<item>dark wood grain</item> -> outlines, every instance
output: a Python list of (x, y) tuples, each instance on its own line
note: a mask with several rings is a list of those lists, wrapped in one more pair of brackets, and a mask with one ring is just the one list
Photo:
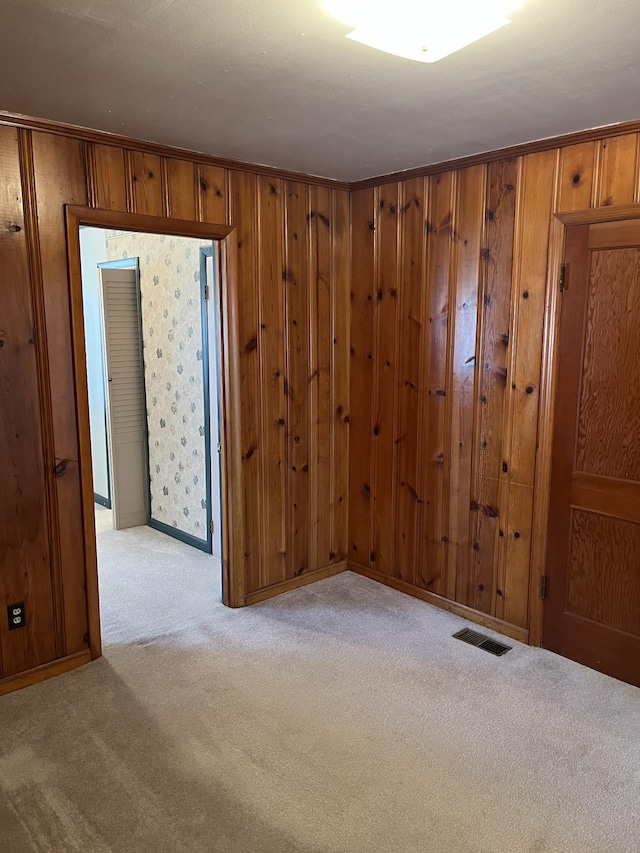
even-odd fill
[(351, 423), (349, 465), (350, 472), (349, 493), (349, 558), (362, 565), (369, 565), (371, 548), (371, 513), (373, 413), (372, 409), (374, 344), (373, 305), (375, 277), (376, 211), (376, 195), (373, 190), (362, 190), (352, 194), (352, 262), (351, 301), (351, 364), (350, 371)]
[(469, 576), (467, 604), (486, 613), (495, 613), (496, 598), (503, 594), (497, 583), (498, 552), (500, 524), (498, 507), (500, 477), (505, 463), (503, 449), (505, 404), (507, 396), (508, 362), (512, 297), (512, 274), (514, 231), (519, 167), (517, 160), (508, 160), (488, 166), (486, 205), (484, 215), (485, 238), (481, 252), (482, 272), (482, 289), (479, 312), (475, 425), (474, 430), (474, 463), (470, 509), (470, 544), (473, 568)]
[[(285, 209), (285, 254), (283, 268), (286, 357), (286, 425), (285, 436), (287, 468), (286, 472), (287, 530), (286, 535), (287, 577), (298, 577), (313, 565), (309, 558), (311, 518), (311, 507), (317, 505), (310, 486), (311, 429), (310, 404), (318, 375), (312, 368), (311, 351), (316, 347), (317, 333), (309, 323), (309, 243), (310, 213), (307, 189), (304, 184), (286, 181), (283, 186)], [(325, 503), (330, 494), (326, 493), (322, 496)]]
[(309, 478), (311, 489), (311, 519), (312, 531), (309, 560), (311, 566), (319, 560), (334, 561), (335, 555), (332, 550), (332, 520), (333, 516), (332, 467), (333, 398), (332, 391), (332, 320), (333, 290), (331, 253), (332, 247), (333, 215), (330, 192), (324, 188), (311, 188), (309, 202), (309, 309), (310, 355), (308, 382), (311, 395), (309, 416), (311, 420), (310, 441), (311, 446)]
[(640, 638), (640, 573), (637, 569), (640, 550), (640, 523), (627, 521), (589, 512), (574, 510), (572, 514), (571, 548), (567, 609), (578, 616)]
[[(332, 316), (329, 340), (332, 348), (331, 359), (331, 415), (332, 419), (331, 440), (331, 477), (332, 535), (330, 557), (333, 562), (342, 562), (348, 557), (349, 464), (351, 410), (349, 377), (350, 355), (350, 292), (351, 270), (350, 201), (348, 192), (334, 190), (331, 194), (331, 292)], [(322, 562), (321, 554), (318, 563)]]
[[(640, 248), (602, 250), (592, 253), (587, 300), (587, 315), (578, 419), (576, 469), (589, 473), (640, 481), (640, 407), (637, 395), (629, 389), (640, 389), (640, 361), (637, 348), (640, 343), (636, 332), (640, 309)], [(636, 224), (636, 240), (640, 243), (640, 227)]]
[(172, 218), (187, 220), (193, 220), (197, 218), (196, 213), (196, 165), (187, 161), (170, 158), (165, 158), (162, 163), (165, 175), (166, 215)]
[(229, 179), (230, 193), (231, 223), (236, 226), (235, 237), (237, 256), (237, 277), (242, 283), (242, 310), (238, 310), (239, 362), (239, 379), (246, 392), (243, 398), (241, 427), (242, 506), (245, 529), (243, 565), (247, 593), (261, 588), (262, 567), (261, 528), (261, 460), (264, 450), (262, 442), (258, 340), (259, 335), (257, 253), (257, 178), (242, 172), (232, 172)]
[(449, 499), (447, 545), (447, 596), (467, 605), (472, 601), (470, 589), (474, 583), (474, 553), (470, 548), (469, 520), (472, 495), (474, 412), (477, 350), (479, 342), (477, 338), (479, 289), (480, 285), (483, 231), (478, 226), (485, 209), (486, 171), (484, 166), (476, 166), (461, 172), (458, 180), (456, 205), (457, 209), (455, 278), (452, 283), (450, 300), (452, 308), (450, 329), (449, 408), (449, 465), (447, 489)]
[[(608, 225), (584, 225), (568, 228), (565, 263), (570, 276), (562, 298), (558, 355), (562, 368), (557, 377), (549, 515), (547, 565), (549, 597), (544, 608), (544, 646), (609, 674), (640, 686), (640, 584), (638, 572), (638, 550), (640, 546), (640, 448), (636, 441), (634, 422), (625, 422), (635, 416), (637, 375), (640, 364), (640, 303), (637, 298), (640, 219), (633, 223), (623, 222), (611, 229)], [(627, 234), (635, 227), (637, 248), (615, 248), (619, 241), (616, 228)], [(597, 240), (590, 237), (595, 230), (601, 233)]]
[[(598, 192), (596, 200), (596, 206), (622, 204), (637, 201), (637, 183), (638, 133), (629, 133), (622, 135), (617, 135), (613, 138), (603, 140), (600, 144), (600, 163)], [(634, 174), (634, 180), (629, 180), (630, 174)]]
[[(627, 219), (638, 214), (638, 124), (605, 129), (516, 149), (517, 161), (499, 152), (371, 182), (360, 191), (342, 184), (217, 159), (88, 131), (4, 116), (0, 125), (36, 129), (21, 131), (20, 177), (25, 199), (28, 272), (37, 349), (37, 399), (26, 360), (20, 366), (34, 416), (28, 440), (42, 446), (44, 472), (64, 459), (65, 475), (46, 479), (47, 572), (52, 581), (48, 607), (53, 610), (54, 655), (63, 660), (77, 648), (85, 655), (87, 590), (83, 573), (91, 561), (91, 519), (80, 511), (80, 473), (87, 465), (81, 387), (70, 355), (69, 274), (64, 226), (64, 205), (91, 205), (97, 226), (110, 227), (123, 210), (143, 215), (123, 226), (160, 233), (169, 220), (172, 232), (219, 238), (226, 285), (223, 310), (226, 384), (241, 391), (229, 400), (224, 424), (231, 455), (223, 464), (235, 501), (225, 520), (230, 556), (224, 567), (228, 603), (239, 605), (341, 569), (347, 556), (363, 571), (435, 599), (505, 617), (493, 622), (539, 642), (542, 607), (536, 592), (544, 561), (545, 487), (551, 444), (546, 431), (551, 397), (538, 412), (540, 383), (552, 376), (553, 334), (542, 337), (545, 314), (553, 319), (551, 287), (556, 278), (558, 237), (548, 257), (550, 219), (555, 210), (563, 223)], [(294, 452), (287, 419), (308, 425), (308, 523), (298, 524), (289, 462)], [(629, 493), (605, 482), (574, 484), (576, 500), (608, 502), (609, 516), (632, 522)], [(306, 196), (305, 251), (298, 251), (294, 235), (302, 216), (281, 178)], [(308, 386), (304, 405), (287, 399), (288, 382), (298, 387), (306, 358)], [(307, 284), (289, 300), (288, 259), (295, 259), (295, 278)], [(482, 165), (488, 164), (484, 210), (477, 205)], [(15, 166), (0, 164), (7, 188), (15, 185)], [(610, 232), (592, 231), (594, 247), (611, 238)], [(290, 554), (306, 555), (307, 570), (291, 579), (303, 562)], [(618, 245), (628, 246), (628, 232), (617, 231)], [(471, 413), (468, 396), (473, 373), (475, 386)], [(304, 333), (292, 320), (304, 312)], [(633, 365), (623, 359), (622, 370), (633, 374)], [(481, 287), (478, 308), (471, 297)]]
[(92, 206), (98, 208), (121, 211), (127, 211), (127, 197), (125, 171), (125, 159), (123, 149), (112, 146), (87, 143), (92, 168), (94, 185)]
[(398, 415), (394, 442), (397, 449), (396, 486), (397, 491), (395, 529), (395, 564), (392, 573), (407, 583), (415, 583), (418, 524), (422, 502), (420, 491), (419, 462), (420, 447), (419, 416), (424, 382), (423, 355), (427, 327), (424, 304), (426, 261), (426, 223), (429, 217), (427, 187), (423, 178), (404, 183), (400, 203), (401, 251), (399, 279), (399, 347), (396, 373)]
[(262, 477), (263, 569), (261, 587), (287, 580), (287, 531), (286, 492), (288, 457), (286, 438), (287, 422), (287, 402), (285, 392), (287, 373), (284, 261), (284, 214), (283, 181), (259, 177), (258, 182), (259, 249), (260, 253), (259, 276), (259, 332), (260, 384), (262, 407)]
[(598, 147), (596, 142), (585, 142), (579, 144), (568, 146), (562, 150), (559, 184), (558, 210), (565, 211), (583, 210), (591, 206), (594, 192), (594, 179), (596, 168), (596, 155)]
[(370, 565), (383, 573), (392, 574), (395, 566), (395, 509), (397, 494), (395, 486), (397, 463), (397, 353), (399, 345), (398, 327), (399, 319), (398, 305), (399, 271), (399, 209), (400, 201), (398, 184), (389, 184), (380, 195), (377, 206), (377, 254), (373, 304), (373, 319), (375, 332), (373, 356), (374, 374), (373, 422), (372, 430), (373, 463), (372, 486), (373, 520)]
[(137, 150), (128, 151), (128, 157), (131, 206), (131, 212), (156, 216), (162, 216), (165, 212), (165, 199), (163, 185), (163, 171), (161, 157)]
[[(33, 313), (28, 254), (22, 203), (23, 198), (17, 131), (11, 128), (0, 128), (0, 171), (3, 176), (0, 191), (0, 443), (3, 472), (0, 482), (0, 679), (54, 660), (56, 656), (50, 552), (40, 405), (39, 375), (36, 348), (46, 346), (46, 342), (37, 339)], [(17, 602), (25, 602), (26, 627), (8, 631), (7, 606)]]
[(214, 223), (228, 223), (229, 219), (227, 210), (228, 204), (229, 192), (226, 186), (228, 172), (221, 168), (209, 165), (196, 164), (196, 186), (198, 201), (198, 219), (203, 222)]
[(423, 483), (420, 490), (424, 497), (424, 501), (417, 583), (432, 592), (441, 595), (447, 595), (446, 561), (446, 540), (448, 532), (448, 510), (445, 481), (450, 463), (447, 435), (448, 417), (447, 380), (449, 364), (450, 279), (453, 248), (456, 235), (455, 204), (457, 174), (445, 173), (432, 179), (428, 224), (428, 260), (427, 313), (428, 332), (425, 355), (426, 364), (425, 411), (424, 452), (422, 463)]
[(76, 402), (76, 378), (74, 373), (65, 214), (65, 204), (86, 204), (86, 179), (83, 143), (59, 136), (37, 133), (33, 137), (33, 175), (38, 217), (38, 232), (42, 278), (36, 285), (43, 288), (48, 353), (51, 376), (52, 428), (54, 444), (54, 463), (67, 462), (64, 474), (55, 478), (58, 514), (58, 527), (66, 654), (79, 652), (88, 647), (88, 630), (85, 579), (85, 543), (79, 458), (79, 444)]

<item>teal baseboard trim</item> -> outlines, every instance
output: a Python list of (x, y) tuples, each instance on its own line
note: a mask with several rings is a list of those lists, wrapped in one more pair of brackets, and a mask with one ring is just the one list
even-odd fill
[(196, 548), (206, 553), (211, 553), (211, 545), (209, 541), (200, 539), (171, 526), (158, 521), (154, 519), (149, 519), (148, 525), (152, 528), (179, 540), (186, 544)]

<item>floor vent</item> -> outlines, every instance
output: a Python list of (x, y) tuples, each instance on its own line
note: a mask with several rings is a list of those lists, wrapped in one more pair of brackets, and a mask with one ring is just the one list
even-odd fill
[(453, 637), (474, 646), (482, 649), (496, 656), (500, 656), (509, 651), (512, 647), (496, 641), (484, 635), (470, 629), (466, 628), (452, 635)]

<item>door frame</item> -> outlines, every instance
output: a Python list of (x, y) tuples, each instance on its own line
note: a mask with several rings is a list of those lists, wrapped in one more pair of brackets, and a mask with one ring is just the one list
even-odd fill
[(221, 418), (222, 494), (223, 537), (226, 545), (222, 563), (222, 601), (231, 608), (245, 605), (245, 582), (242, 556), (244, 544), (241, 430), (241, 394), (237, 265), (237, 230), (230, 226), (65, 204), (65, 211), (70, 292), (73, 361), (77, 396), (76, 411), (79, 440), (79, 459), (82, 499), (85, 567), (90, 651), (93, 660), (101, 655), (101, 641), (95, 523), (93, 503), (93, 483), (89, 424), (79, 231), (81, 225), (107, 229), (135, 231), (216, 240), (220, 253), (220, 366), (222, 414)]
[(547, 539), (550, 501), (552, 449), (554, 425), (555, 397), (557, 383), (559, 332), (561, 297), (561, 269), (565, 253), (566, 227), (574, 225), (586, 225), (631, 219), (640, 219), (640, 203), (631, 203), (567, 212), (557, 212), (552, 217), (548, 258), (543, 337), (543, 350), (538, 421), (538, 448), (536, 461), (533, 515), (533, 532), (529, 597), (529, 645), (542, 646), (543, 637), (544, 602), (541, 593), (541, 588), (546, 572)]
[[(216, 242), (209, 246), (200, 246), (200, 271), (203, 355), (203, 377), (205, 393), (205, 440), (206, 450), (207, 526), (209, 533), (210, 554), (213, 552), (214, 533), (212, 529), (213, 516), (212, 509), (212, 467), (214, 457), (220, 470), (219, 479), (219, 505), (223, 506), (222, 481), (222, 455), (218, 448), (212, 448), (211, 439), (211, 393), (216, 395), (218, 418), (217, 430), (218, 440), (221, 444), (223, 414), (221, 386), (222, 382), (219, 354), (221, 350), (221, 307), (219, 282), (220, 278), (220, 255)], [(207, 279), (207, 260), (210, 256), (213, 260), (214, 275), (212, 282)], [(224, 561), (225, 547), (224, 525), (221, 534), (221, 560)], [(211, 338), (215, 338), (215, 348), (216, 358), (212, 364), (211, 357)], [(209, 303), (212, 307), (213, 323), (209, 323)], [(215, 377), (215, 387), (212, 391), (212, 381)], [(210, 288), (207, 296), (206, 287)]]

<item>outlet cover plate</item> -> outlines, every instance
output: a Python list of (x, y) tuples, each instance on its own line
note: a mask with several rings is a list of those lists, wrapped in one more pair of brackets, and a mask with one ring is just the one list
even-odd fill
[(17, 602), (7, 606), (8, 624), (8, 629), (11, 631), (25, 626), (26, 624), (25, 606), (24, 602)]

